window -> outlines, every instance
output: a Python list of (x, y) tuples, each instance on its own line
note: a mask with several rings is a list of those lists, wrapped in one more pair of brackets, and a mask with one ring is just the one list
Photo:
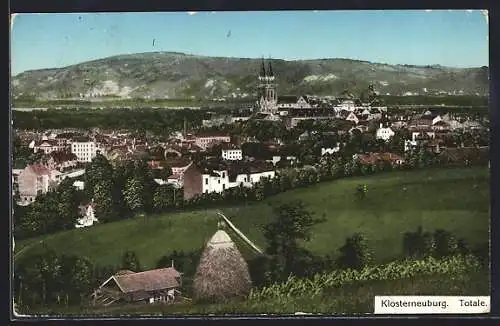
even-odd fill
[(208, 178), (205, 178), (205, 184), (208, 185)]
[(218, 179), (218, 184), (220, 184), (220, 179)]
[(224, 183), (222, 189), (225, 190), (225, 185)]

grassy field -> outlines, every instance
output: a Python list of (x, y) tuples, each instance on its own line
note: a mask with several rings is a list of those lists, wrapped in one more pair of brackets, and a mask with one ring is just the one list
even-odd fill
[[(326, 222), (316, 226), (311, 241), (304, 246), (318, 254), (336, 254), (346, 238), (356, 232), (361, 232), (366, 235), (374, 253), (375, 260), (380, 263), (399, 258), (402, 252), (402, 240), (404, 232), (416, 230), (420, 224), (425, 230), (446, 229), (463, 238), (472, 246), (489, 242), (489, 219), (490, 185), (488, 168), (477, 168), (437, 169), (386, 173), (367, 177), (347, 178), (287, 192), (251, 205), (221, 209), (241, 231), (262, 248), (266, 246), (261, 227), (274, 218), (270, 204), (300, 199), (319, 217), (326, 217)], [(120, 264), (122, 254), (127, 250), (134, 250), (145, 268), (153, 268), (158, 259), (174, 250), (192, 250), (201, 248), (216, 230), (218, 217), (212, 209), (152, 216), (146, 219), (128, 220), (100, 225), (86, 229), (71, 230), (16, 243), (16, 259), (39, 248), (44, 244), (54, 249), (59, 253), (68, 253), (89, 256), (96, 264)], [(360, 182), (368, 185), (367, 198), (362, 202), (355, 202), (354, 189)]]
[(55, 306), (46, 308), (37, 308), (33, 311), (23, 312), (27, 314), (39, 314), (57, 316), (97, 316), (101, 317), (110, 316), (162, 316), (166, 317), (185, 314), (194, 315), (255, 314), (293, 314), (297, 312), (332, 315), (343, 314), (360, 314), (373, 313), (374, 295), (437, 295), (482, 296), (489, 295), (489, 271), (479, 270), (455, 277), (445, 277), (441, 275), (432, 275), (398, 280), (357, 282), (348, 286), (329, 289), (321, 296), (312, 299), (308, 297), (291, 297), (280, 300), (268, 300), (257, 302), (246, 301), (221, 304), (193, 304), (188, 302), (171, 305), (148, 305), (140, 304), (119, 306), (101, 307), (84, 306), (70, 307)]

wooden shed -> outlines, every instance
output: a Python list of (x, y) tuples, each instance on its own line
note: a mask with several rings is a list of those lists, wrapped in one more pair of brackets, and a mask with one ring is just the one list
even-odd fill
[(117, 302), (141, 302), (145, 303), (166, 302), (170, 302), (174, 300), (176, 295), (180, 293), (178, 289), (181, 287), (181, 275), (176, 269), (171, 267), (140, 272), (124, 271), (120, 271), (105, 281), (93, 294), (94, 304), (108, 305)]

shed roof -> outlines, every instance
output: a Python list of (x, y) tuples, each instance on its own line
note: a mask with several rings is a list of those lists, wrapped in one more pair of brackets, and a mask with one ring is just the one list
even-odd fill
[(164, 268), (135, 273), (128, 273), (114, 276), (114, 279), (124, 293), (128, 293), (144, 291), (152, 291), (178, 287), (180, 286), (180, 274), (174, 267), (167, 267), (169, 268)]

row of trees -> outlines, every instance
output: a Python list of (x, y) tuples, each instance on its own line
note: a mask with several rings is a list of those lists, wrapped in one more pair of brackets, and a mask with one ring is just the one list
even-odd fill
[(33, 130), (59, 129), (68, 128), (88, 129), (97, 127), (110, 130), (117, 130), (121, 129), (132, 130), (147, 130), (155, 134), (164, 135), (183, 128), (184, 119), (188, 121), (191, 127), (195, 127), (200, 126), (206, 113), (199, 110), (186, 109), (182, 110), (160, 109), (107, 109), (103, 110), (87, 109), (50, 109), (46, 111), (13, 111), (12, 116), (14, 126), (18, 129)]

